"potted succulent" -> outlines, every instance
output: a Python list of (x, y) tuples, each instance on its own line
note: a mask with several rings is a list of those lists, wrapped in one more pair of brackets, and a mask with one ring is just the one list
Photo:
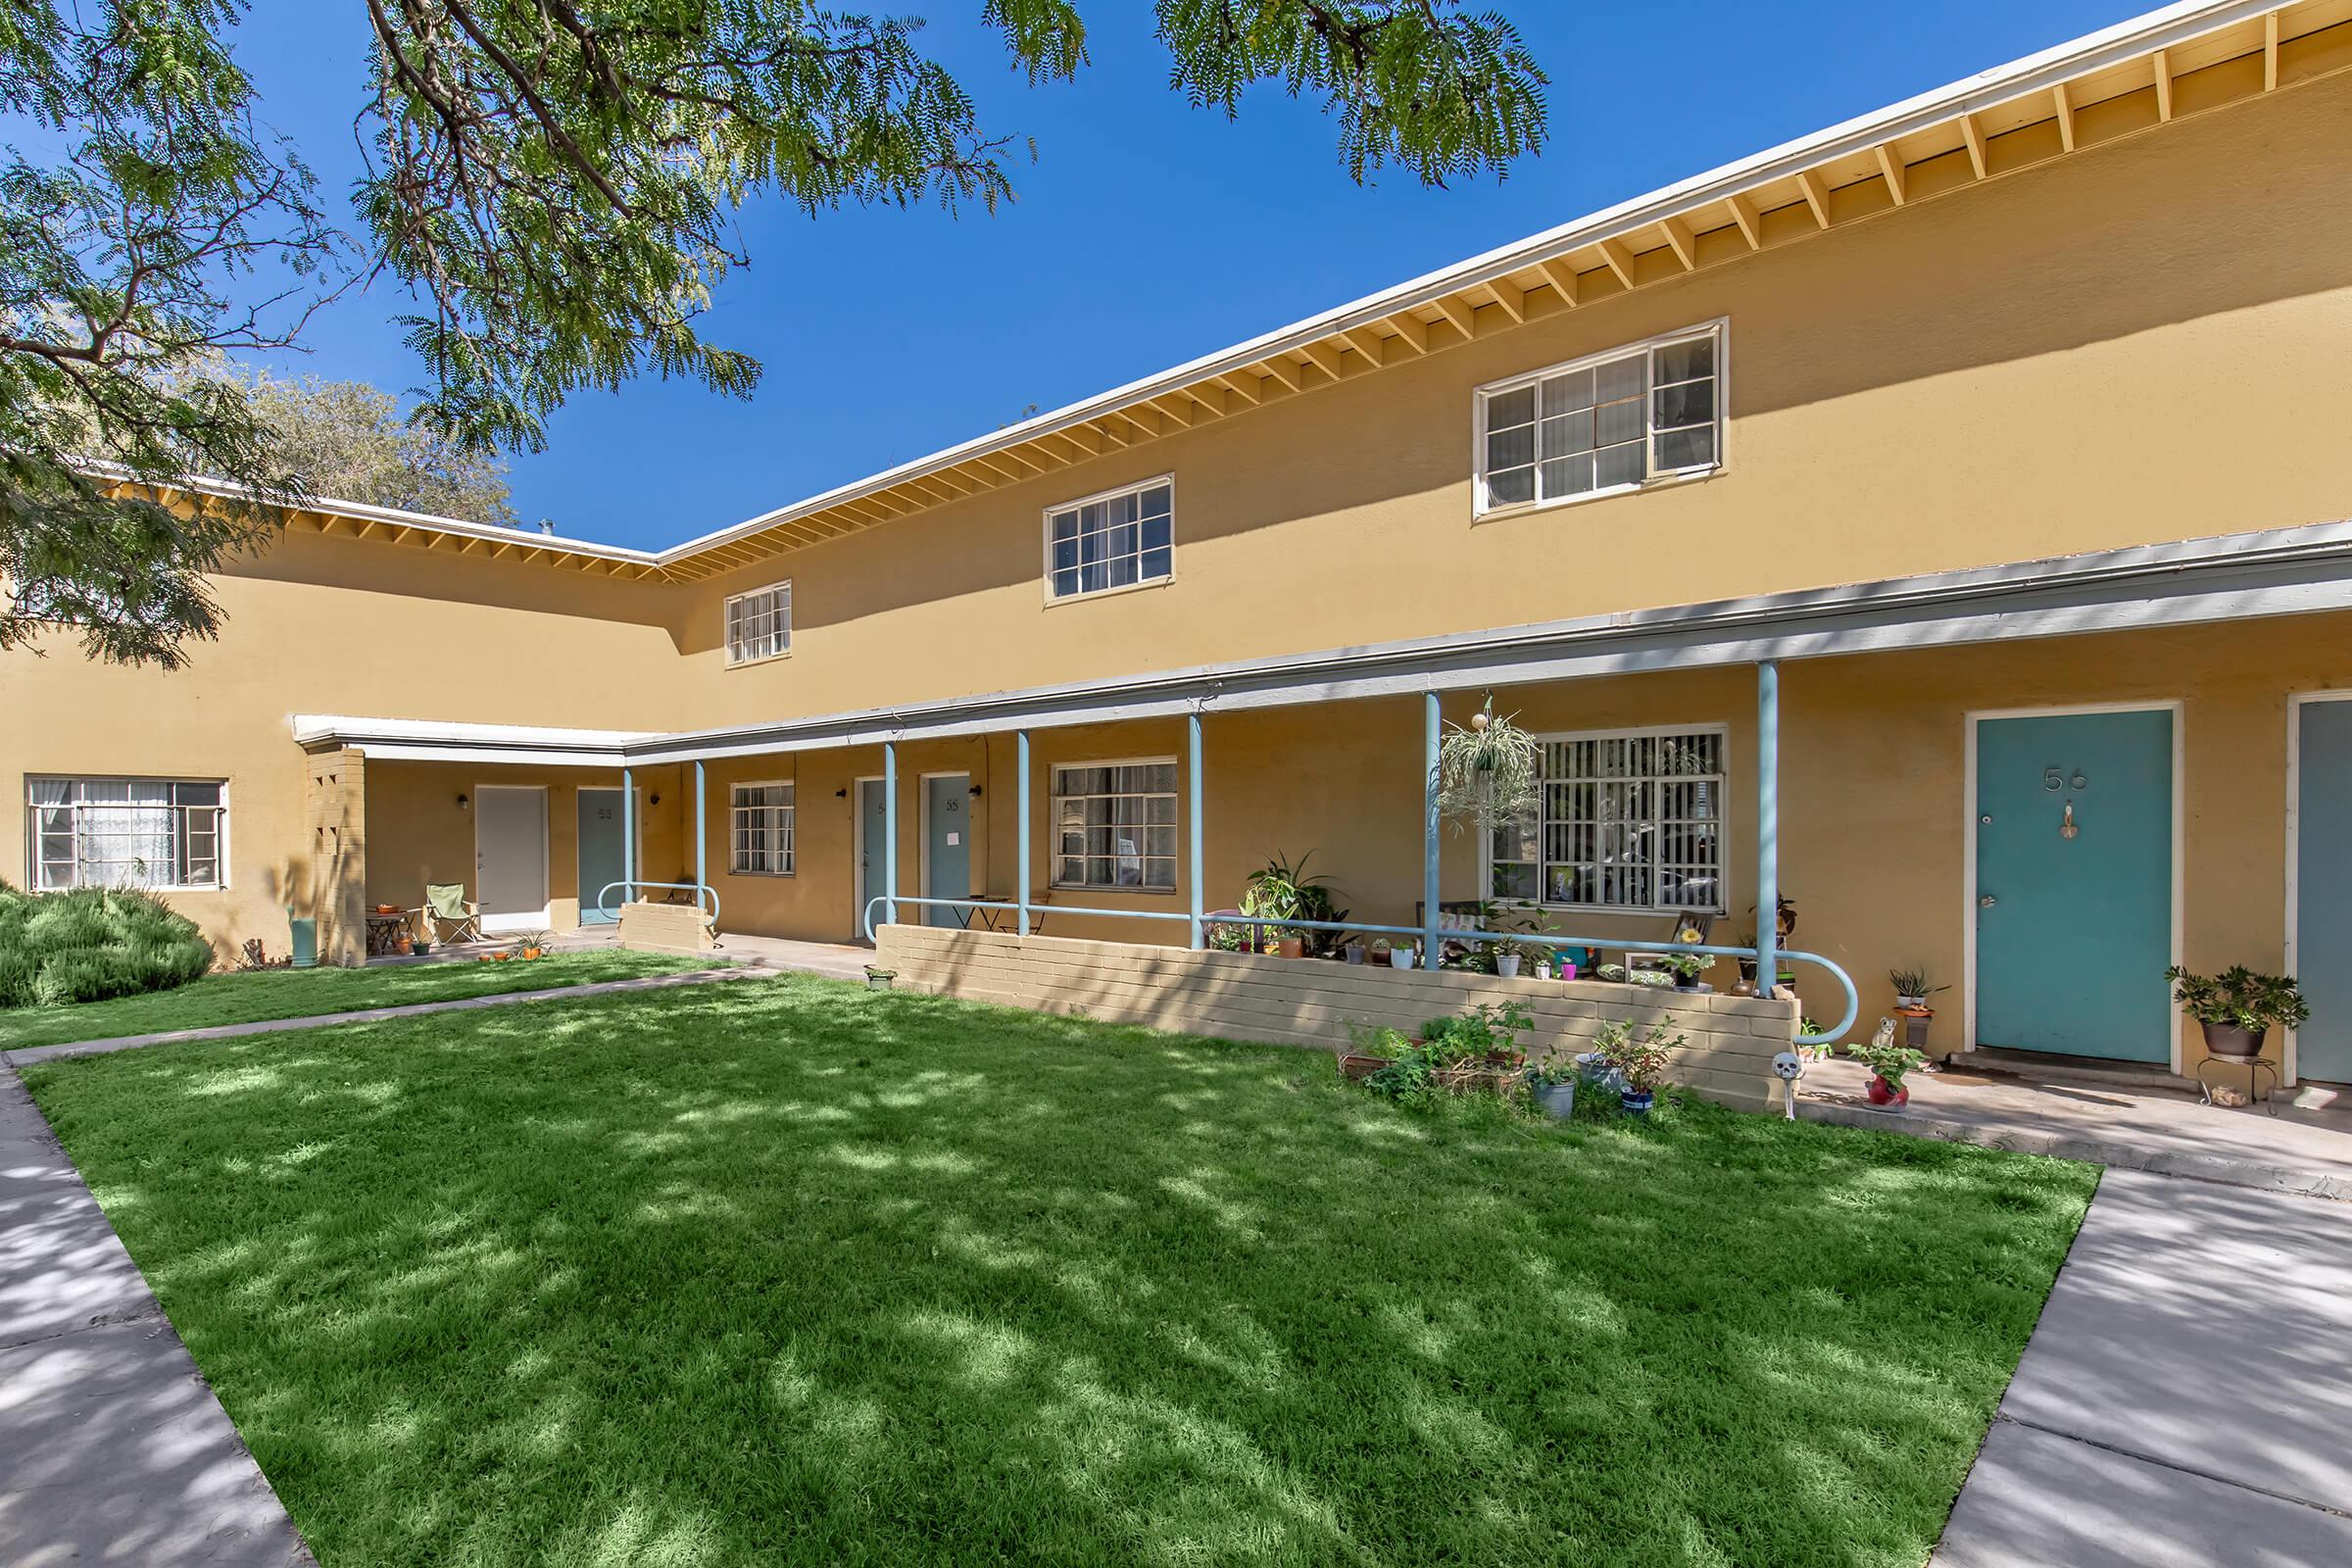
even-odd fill
[(1600, 1058), (1621, 1083), (1620, 1107), (1633, 1114), (1645, 1114), (1653, 1107), (1656, 1089), (1664, 1083), (1671, 1051), (1687, 1043), (1685, 1036), (1669, 1035), (1663, 1027), (1653, 1027), (1644, 1035), (1637, 1037), (1630, 1023), (1620, 1021), (1607, 1027), (1595, 1039), (1595, 1048)]
[(1367, 955), (1367, 947), (1361, 937), (1355, 937), (1348, 941), (1343, 950), (1343, 956), (1346, 963), (1358, 966), (1364, 964)]
[(1909, 1096), (1903, 1080), (1909, 1071), (1926, 1065), (1924, 1053), (1907, 1046), (1896, 1046), (1891, 1043), (1891, 1029), (1882, 1029), (1872, 1042), (1849, 1048), (1849, 1054), (1871, 1069), (1873, 1075), (1866, 1089), (1866, 1097), (1873, 1105), (1894, 1109), (1906, 1107)]
[(1948, 986), (1931, 986), (1926, 969), (1916, 966), (1889, 970), (1889, 980), (1896, 994), (1898, 1015), (1905, 1019), (1905, 1045), (1924, 1051), (1928, 1043), (1930, 1025), (1935, 1014), (1927, 1000), (1930, 996), (1948, 989)]
[(2294, 978), (2259, 974), (2242, 965), (2232, 966), (2217, 976), (2200, 976), (2177, 965), (2168, 969), (2165, 976), (2174, 986), (2173, 997), (2201, 1026), (2209, 1054), (2240, 1060), (2259, 1056), (2269, 1030), (2274, 1027), (2299, 1028), (2312, 1014)]
[(1576, 1086), (1584, 1070), (1577, 1060), (1554, 1060), (1532, 1067), (1525, 1078), (1535, 1106), (1550, 1117), (1565, 1120), (1572, 1117)]
[(1392, 967), (1401, 970), (1409, 970), (1415, 967), (1419, 955), (1418, 944), (1411, 947), (1399, 945), (1390, 948), (1389, 958)]
[(1376, 965), (1389, 964), (1392, 960), (1392, 945), (1386, 937), (1376, 938), (1370, 943), (1368, 951), (1369, 961)]

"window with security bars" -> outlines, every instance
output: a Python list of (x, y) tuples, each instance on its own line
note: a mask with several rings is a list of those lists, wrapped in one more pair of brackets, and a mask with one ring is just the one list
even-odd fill
[(733, 665), (788, 654), (791, 643), (791, 581), (786, 581), (725, 600), (725, 626), (728, 662)]
[(1720, 464), (1722, 447), (1722, 327), (1719, 323), (1489, 385), (1479, 391), (1478, 475), (1481, 512), (1573, 500), (1710, 470)]
[(1167, 579), (1172, 573), (1172, 480), (1164, 478), (1049, 510), (1046, 517), (1051, 596), (1058, 600)]
[(1177, 766), (1172, 759), (1059, 766), (1053, 773), (1053, 801), (1056, 833), (1054, 884), (1062, 887), (1173, 891), (1176, 885), (1177, 842)]
[(1726, 732), (1716, 727), (1573, 734), (1542, 738), (1540, 807), (1532, 820), (1494, 825), (1490, 848), (1490, 884), (1493, 898), (1579, 908), (1670, 911), (1692, 908), (1725, 912), (1723, 818)]
[(35, 778), (28, 781), (28, 808), (34, 889), (41, 891), (109, 886), (159, 889), (215, 889), (223, 885), (226, 804), (222, 783), (156, 780)]
[(795, 786), (791, 783), (734, 785), (731, 798), (731, 870), (738, 875), (790, 875), (794, 872)]

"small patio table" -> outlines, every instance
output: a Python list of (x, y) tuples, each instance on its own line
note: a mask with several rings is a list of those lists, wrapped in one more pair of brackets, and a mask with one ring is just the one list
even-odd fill
[[(1018, 930), (1018, 906), (1016, 901), (999, 896), (973, 895), (966, 901), (971, 907), (956, 910), (961, 929), (971, 929), (975, 918), (983, 930), (990, 932)], [(1030, 935), (1042, 935), (1046, 909), (1044, 902), (1033, 900), (1030, 905)]]
[(390, 955), (396, 951), (396, 942), (409, 920), (408, 911), (380, 912), (371, 910), (367, 913), (365, 944), (367, 954), (371, 956)]

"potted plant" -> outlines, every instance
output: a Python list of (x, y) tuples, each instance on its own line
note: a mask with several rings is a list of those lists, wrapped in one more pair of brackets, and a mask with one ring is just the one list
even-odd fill
[(1306, 872), (1311, 851), (1294, 864), (1279, 853), (1248, 876), (1239, 909), (1243, 914), (1267, 921), (1275, 931), (1275, 950), (1288, 958), (1330, 951), (1343, 934), (1333, 929), (1284, 928), (1284, 922), (1307, 922), (1333, 927), (1345, 921), (1348, 911), (1338, 909), (1331, 888), (1321, 879)]
[(1576, 1086), (1584, 1071), (1577, 1060), (1555, 1060), (1536, 1065), (1526, 1076), (1531, 1099), (1537, 1108), (1548, 1116), (1564, 1120), (1572, 1118)]
[(413, 956), (429, 956), (433, 950), (434, 944), (428, 939), (424, 937), (416, 937), (412, 939), (412, 948)]
[(1687, 1042), (1683, 1035), (1669, 1035), (1663, 1027), (1654, 1026), (1644, 1035), (1637, 1037), (1631, 1024), (1621, 1020), (1606, 1027), (1595, 1039), (1595, 1049), (1600, 1058), (1621, 1083), (1620, 1106), (1630, 1113), (1646, 1114), (1654, 1104), (1655, 1092), (1664, 1082), (1671, 1052)]
[(412, 956), (414, 948), (414, 938), (405, 933), (394, 936), (393, 949), (395, 955), (401, 956)]
[(1660, 968), (1672, 977), (1673, 988), (1686, 992), (1706, 992), (1712, 989), (1698, 979), (1699, 974), (1713, 967), (1716, 961), (1715, 956), (1686, 953), (1667, 953), (1660, 957)]
[(1344, 1078), (1349, 1081), (1360, 1081), (1402, 1056), (1415, 1044), (1400, 1031), (1392, 1027), (1375, 1028), (1349, 1021), (1347, 1025), (1351, 1045), (1338, 1054), (1339, 1063)]
[(2270, 1028), (2301, 1026), (2312, 1014), (2294, 978), (2259, 974), (2242, 965), (2235, 965), (2215, 976), (2200, 976), (2177, 965), (2168, 969), (2165, 976), (2174, 986), (2173, 997), (2201, 1026), (2209, 1054), (2245, 1060), (2259, 1056)]
[(1516, 714), (1495, 715), (1492, 692), (1467, 725), (1447, 725), (1441, 739), (1433, 779), (1436, 806), (1441, 816), (1450, 821), (1457, 833), (1466, 825), (1519, 821), (1532, 815), (1539, 804), (1541, 748), (1535, 737), (1515, 722)]
[(1418, 944), (1410, 947), (1400, 945), (1392, 947), (1389, 953), (1389, 959), (1393, 969), (1409, 970), (1415, 967), (1419, 955)]
[(892, 989), (897, 975), (897, 970), (873, 965), (865, 965), (864, 970), (865, 979), (870, 990), (883, 991)]
[(1905, 1045), (1924, 1051), (1928, 1043), (1929, 1029), (1935, 1013), (1926, 998), (1950, 987), (1930, 985), (1926, 969), (1917, 966), (1889, 970), (1889, 980), (1896, 994), (1898, 1014), (1905, 1019)]
[(1348, 964), (1360, 966), (1365, 962), (1367, 954), (1366, 944), (1359, 936), (1346, 942), (1343, 951), (1344, 959)]
[(1892, 1045), (1890, 1030), (1881, 1030), (1880, 1037), (1867, 1044), (1850, 1047), (1849, 1054), (1871, 1069), (1873, 1075), (1865, 1091), (1870, 1104), (1899, 1110), (1908, 1104), (1908, 1092), (1903, 1080), (1909, 1071), (1924, 1066), (1927, 1059), (1923, 1053), (1910, 1047)]

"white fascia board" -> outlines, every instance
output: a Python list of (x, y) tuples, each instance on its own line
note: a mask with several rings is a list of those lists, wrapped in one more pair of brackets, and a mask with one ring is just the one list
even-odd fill
[(1904, 135), (2278, 10), (2281, 0), (2183, 0), (1653, 191), (1165, 370), (663, 550), (657, 559), (664, 565), (742, 536), (776, 527), (929, 473), (1108, 415), (1124, 407), (1422, 305), (1561, 253), (1630, 233), (1851, 153), (1864, 152)]
[(295, 741), (307, 749), (330, 747), (359, 749), (372, 760), (456, 761), (612, 768), (626, 764), (628, 747), (662, 740), (662, 732), (579, 729), (318, 714), (295, 714), (289, 720)]
[(628, 759), (639, 763), (740, 757), (1228, 710), (1563, 680), (1668, 668), (1818, 658), (2352, 609), (2352, 522), (2332, 522), (1838, 587), (1157, 672), (1148, 675), (670, 735), (627, 746)]

